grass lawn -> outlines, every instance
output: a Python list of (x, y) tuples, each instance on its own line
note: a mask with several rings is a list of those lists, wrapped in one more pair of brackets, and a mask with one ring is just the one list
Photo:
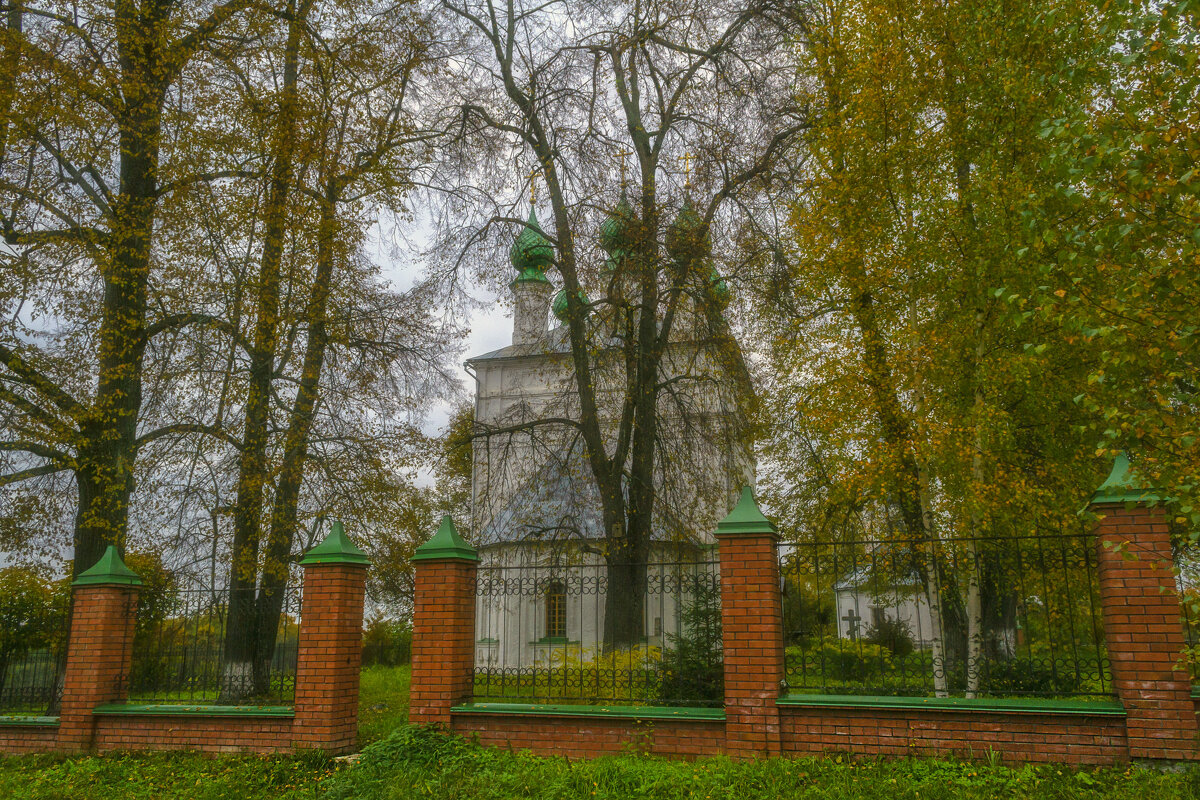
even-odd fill
[(269, 757), (155, 753), (65, 758), (50, 756), (0, 757), (0, 798), (7, 800), (292, 800), (306, 797), (327, 800), (508, 800), (512, 798), (580, 798), (602, 800), (649, 798), (668, 800), (773, 800), (792, 797), (819, 800), (938, 800), (942, 798), (994, 798), (1142, 800), (1200, 800), (1200, 770), (1164, 775), (1137, 769), (1072, 770), (1049, 767), (1009, 767), (929, 759), (852, 761), (846, 758), (779, 760), (737, 763), (721, 758), (687, 763), (648, 758), (635, 754), (576, 762), (485, 749), (454, 737), (406, 726), (409, 673), (406, 667), (364, 669), (361, 696), (360, 737), (365, 746), (358, 764), (344, 767), (315, 755)]
[(359, 741), (364, 745), (385, 737), (391, 732), (407, 722), (409, 689), (411, 673), (410, 667), (388, 667), (377, 666), (365, 668), (361, 673), (360, 688)]

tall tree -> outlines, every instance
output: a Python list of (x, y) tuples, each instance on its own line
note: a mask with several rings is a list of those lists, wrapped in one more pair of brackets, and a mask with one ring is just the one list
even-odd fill
[[(0, 400), (8, 413), (3, 452), (19, 454), (0, 485), (67, 470), (73, 473), (78, 494), (74, 528), (75, 571), (90, 567), (110, 542), (124, 546), (138, 445), (137, 427), (142, 399), (144, 354), (152, 338), (180, 322), (169, 314), (152, 315), (156, 236), (165, 223), (157, 213), (164, 196), (210, 178), (204, 144), (193, 110), (205, 104), (206, 83), (188, 80), (196, 58), (251, 2), (243, 0), (195, 4), (170, 1), (65, 3), (20, 1), (2, 7), (7, 21), (0, 77), (0, 228), (8, 248), (3, 254), (4, 284), (23, 288), (5, 297), (12, 315), (0, 340)], [(21, 312), (26, 302), (52, 319), (59, 312), (78, 327), (78, 340), (63, 349), (46, 331), (31, 332)], [(63, 304), (55, 289), (86, 281), (96, 288), (77, 294), (80, 305)]]
[(1057, 191), (1031, 197), (1021, 208), (1025, 224), (1020, 265), (1038, 276), (1038, 287), (1004, 286), (1010, 302), (1033, 314), (1032, 319), (1066, 329), (1076, 359), (1088, 366), (1077, 400), (1088, 416), (1090, 436), (1098, 453), (1109, 456), (1121, 448), (1130, 451), (1141, 480), (1176, 500), (1173, 510), (1177, 523), (1194, 538), (1200, 529), (1200, 342), (1194, 311), (1200, 299), (1200, 177), (1197, 173), (1200, 127), (1200, 7), (1195, 1), (1157, 3), (1128, 0), (1105, 5), (1105, 27), (1082, 63), (1064, 63), (1055, 75), (1065, 91), (1083, 100), (1046, 118), (1038, 130), (1050, 146), (1042, 165)]
[(282, 57), (280, 84), (268, 149), (269, 171), (262, 213), (262, 240), (259, 267), (253, 290), (254, 323), (249, 354), (249, 368), (233, 521), (234, 527), (229, 579), (230, 604), (225, 646), (227, 695), (251, 684), (259, 688), (267, 678), (261, 669), (255, 672), (253, 667), (264, 662), (255, 656), (262, 648), (255, 632), (255, 591), (260, 563), (261, 528), (265, 493), (269, 481), (268, 430), (272, 383), (275, 375), (285, 238), (294, 208), (289, 202), (295, 178), (297, 138), (301, 122), (299, 105), (301, 48), (314, 0), (289, 0), (280, 16), (286, 31)]
[[(728, 381), (745, 380), (745, 371), (727, 319), (711, 259), (712, 228), (719, 227), (724, 247), (737, 227), (753, 228), (751, 213), (807, 119), (786, 93), (786, 68), (777, 55), (802, 10), (785, 3), (663, 3), (641, 0), (606, 8), (560, 3), (445, 1), (442, 5), (460, 20), (470, 46), (455, 84), (465, 134), (459, 158), (475, 182), (455, 189), (456, 203), (499, 194), (509, 205), (487, 205), (479, 227), (520, 222), (502, 188), (520, 174), (544, 187), (553, 233), (530, 227), (526, 239), (548, 235), (565, 299), (563, 314), (569, 348), (571, 413), (480, 432), (488, 437), (558, 425), (557, 436), (579, 440), (600, 500), (608, 581), (604, 637), (611, 647), (637, 643), (644, 634), (643, 607), (647, 560), (662, 481), (672, 474), (663, 409), (718, 373), (699, 369), (672, 376), (668, 353), (686, 319), (695, 315), (707, 323), (708, 357), (723, 364)], [(609, 270), (605, 272), (596, 231), (602, 209), (611, 217)], [(632, 157), (631, 200), (617, 179), (624, 152)], [(604, 300), (589, 305), (583, 287), (604, 283)], [(678, 167), (684, 155), (698, 163), (695, 173)], [(516, 169), (496, 169), (511, 158)]]
[(272, 167), (262, 210), (261, 259), (252, 305), (254, 323), (237, 494), (230, 578), (231, 604), (225, 651), (229, 695), (250, 688), (258, 695), (265, 690), (282, 604), (297, 541), (302, 495), (319, 402), (330, 402), (321, 380), (334, 346), (357, 353), (366, 377), (372, 367), (384, 374), (425, 369), (436, 392), (448, 343), (428, 310), (437, 303), (435, 283), (418, 281), (399, 304), (394, 301), (358, 325), (337, 319), (337, 312), (367, 314), (370, 306), (352, 304), (386, 298), (353, 296), (371, 286), (359, 258), (372, 215), (384, 210), (403, 212), (402, 197), (425, 158), (422, 152), (437, 133), (416, 123), (412, 86), (427, 62), (427, 25), (414, 3), (326, 5), (303, 1), (289, 5), (270, 155)]
[[(1050, 2), (1003, 10), (1003, 22), (988, 23), (999, 10), (985, 4), (849, 2), (825, 5), (806, 61), (823, 115), (810, 140), (812, 173), (793, 215), (795, 260), (778, 274), (773, 342), (779, 392), (773, 393), (772, 418), (804, 421), (779, 430), (772, 452), (786, 468), (776, 486), (790, 499), (789, 477), (816, 464), (820, 493), (798, 506), (819, 514), (872, 510), (866, 520), (889, 520), (894, 507), (903, 539), (926, 551), (923, 579), (932, 615), (936, 689), (947, 691), (946, 664), (962, 663), (967, 693), (979, 691), (982, 650), (987, 644), (985, 578), (991, 568), (979, 541), (1020, 533), (1028, 524), (1067, 524), (1096, 471), (1078, 434), (1079, 413), (1071, 401), (1082, 374), (1059, 329), (1043, 324), (1037, 330), (1040, 352), (1012, 323), (1012, 311), (998, 287), (1036, 284), (1017, 261), (1021, 221), (1013, 212), (1029, 194), (1053, 191), (1039, 165), (1047, 146), (1036, 134), (1038, 122), (1064, 106), (1067, 97), (1044, 90), (1057, 66), (1081, 55), (1095, 39), (1096, 15), (1079, 4)], [(811, 446), (795, 450), (797, 435)]]

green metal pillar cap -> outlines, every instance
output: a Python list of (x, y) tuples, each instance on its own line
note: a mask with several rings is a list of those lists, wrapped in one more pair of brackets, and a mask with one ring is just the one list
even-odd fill
[(777, 529), (761, 512), (754, 498), (752, 489), (747, 486), (743, 488), (739, 502), (724, 520), (720, 521), (717, 526), (717, 535), (739, 535), (762, 534), (777, 535)]
[(1136, 471), (1132, 469), (1126, 453), (1122, 451), (1116, 456), (1111, 472), (1093, 496), (1092, 503), (1156, 502), (1165, 499), (1155, 490), (1141, 485), (1141, 481), (1137, 478)]
[(115, 545), (109, 545), (100, 559), (91, 567), (80, 574), (71, 586), (92, 585), (117, 585), (140, 586), (144, 583), (139, 576), (128, 568), (121, 558)]
[(442, 520), (438, 530), (430, 540), (417, 548), (411, 561), (441, 559), (457, 559), (473, 561), (480, 561), (477, 551), (462, 538), (454, 525), (450, 516), (446, 515)]
[(299, 564), (304, 565), (326, 563), (338, 563), (362, 565), (369, 565), (369, 559), (360, 549), (356, 547), (346, 534), (343, 525), (340, 521), (334, 521), (329, 534), (323, 541), (312, 548), (301, 558)]

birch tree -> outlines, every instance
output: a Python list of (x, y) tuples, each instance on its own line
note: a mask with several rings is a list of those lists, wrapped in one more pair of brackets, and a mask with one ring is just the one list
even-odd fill
[[(993, 577), (1007, 567), (980, 544), (1020, 534), (1025, 525), (1068, 525), (1096, 470), (1079, 435), (1079, 411), (1071, 401), (1081, 374), (1059, 329), (1042, 324), (1035, 342), (1016, 332), (1013, 310), (997, 287), (1031, 284), (1016, 260), (1022, 224), (1015, 210), (1029, 193), (1052, 191), (1038, 164), (1047, 149), (1036, 133), (1038, 123), (1067, 101), (1043, 87), (1055, 68), (1086, 50), (1098, 19), (1070, 3), (1005, 10), (1003, 24), (987, 24), (994, 9), (982, 5), (828, 3), (814, 26), (806, 66), (819, 101), (820, 121), (810, 140), (813, 170), (794, 207), (792, 264), (780, 270), (770, 302), (780, 314), (769, 329), (778, 373), (772, 417), (803, 422), (783, 429), (771, 451), (786, 466), (777, 486), (780, 501), (797, 494), (786, 485), (800, 464), (817, 464), (818, 493), (798, 505), (823, 514), (834, 502), (886, 521), (896, 509), (901, 540), (916, 550), (934, 631), (931, 643), (935, 691), (947, 693), (952, 665), (969, 696), (981, 691), (981, 665), (997, 624), (984, 610), (997, 607)], [(1050, 24), (1061, 15), (1074, 21), (1070, 27)], [(797, 435), (811, 444), (797, 457)], [(896, 538), (882, 529), (874, 537)]]

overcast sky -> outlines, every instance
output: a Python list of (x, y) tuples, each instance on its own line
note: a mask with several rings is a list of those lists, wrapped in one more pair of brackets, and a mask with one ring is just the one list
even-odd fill
[[(512, 331), (512, 307), (490, 289), (475, 283), (470, 289), (471, 296), (482, 305), (471, 311), (464, 323), (468, 327), (461, 356), (454, 363), (455, 372), (461, 384), (461, 400), (468, 401), (474, 398), (475, 381), (462, 365), (467, 358), (511, 345)], [(373, 254), (376, 263), (380, 265), (383, 278), (399, 290), (404, 290), (420, 275), (423, 268), (420, 253), (427, 245), (430, 238), (427, 225), (417, 222), (402, 231), (392, 230), (390, 236), (382, 233), (379, 226), (376, 230), (378, 243)], [(436, 435), (444, 429), (456, 404), (451, 402), (439, 402), (429, 409), (421, 427), (428, 436)], [(426, 469), (417, 474), (418, 485), (429, 485), (433, 479)]]

